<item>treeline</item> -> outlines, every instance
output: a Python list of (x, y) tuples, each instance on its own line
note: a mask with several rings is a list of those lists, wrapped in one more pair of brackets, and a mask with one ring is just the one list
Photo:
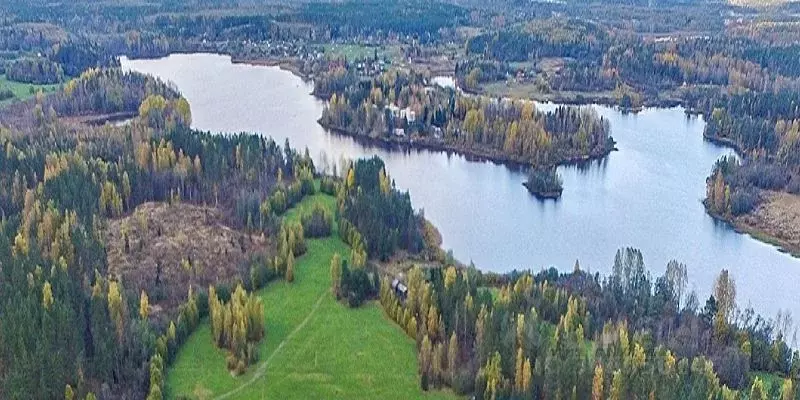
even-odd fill
[(393, 36), (412, 36), (421, 42), (429, 42), (438, 38), (441, 29), (454, 28), (460, 23), (466, 22), (467, 10), (455, 5), (442, 2), (405, 1), (399, 2), (380, 0), (371, 0), (366, 2), (320, 3), (310, 3), (303, 5), (297, 13), (282, 16), (280, 20), (308, 23), (323, 27), (329, 31), (328, 37), (335, 39), (344, 39), (358, 37), (370, 37), (387, 38)]
[[(546, 18), (535, 18), (530, 21), (478, 35), (468, 41), (466, 49), (468, 59), (459, 64), (456, 74), (460, 83), (471, 89), (478, 89), (477, 83), (490, 82), (492, 78), (516, 77), (522, 71), (524, 84), (540, 81), (541, 91), (546, 94), (549, 90), (582, 92), (586, 93), (610, 91), (620, 88), (633, 91), (630, 99), (641, 97), (643, 103), (659, 105), (683, 101), (710, 86), (723, 92), (727, 89), (770, 92), (798, 89), (797, 72), (793, 66), (791, 50), (783, 46), (744, 39), (728, 32), (710, 36), (676, 37), (665, 36), (662, 40), (650, 40), (639, 35), (620, 35), (611, 28), (620, 21), (612, 16), (602, 23), (592, 22), (565, 16)], [(542, 62), (550, 62), (554, 67), (542, 66)], [(619, 103), (623, 98), (618, 95), (614, 102)], [(633, 101), (632, 107), (642, 106)]]
[(14, 81), (40, 85), (61, 83), (64, 79), (64, 71), (60, 65), (44, 58), (25, 58), (16, 60), (5, 66), (5, 71), (7, 78)]
[(54, 84), (63, 82), (69, 77), (79, 76), (85, 69), (116, 66), (117, 62), (114, 56), (104, 51), (94, 38), (87, 36), (87, 32), (82, 30), (78, 33), (67, 32), (63, 26), (47, 23), (41, 23), (39, 19), (34, 19), (35, 23), (5, 23), (0, 26), (0, 51), (9, 61), (4, 62), (4, 68), (9, 79), (21, 82), (35, 84)]
[(421, 233), (422, 218), (414, 213), (409, 194), (398, 191), (386, 173), (383, 161), (376, 157), (369, 159), (358, 159), (346, 172), (344, 182), (337, 195), (340, 215), (344, 221), (339, 226), (340, 234), (345, 242), (356, 251), (365, 251), (365, 254), (351, 257), (351, 262), (357, 266), (367, 260), (365, 256), (385, 260), (399, 250), (418, 253), (422, 250), (423, 244)]
[(392, 71), (368, 80), (360, 80), (341, 66), (315, 79), (315, 93), (319, 95), (330, 94), (330, 99), (319, 122), (324, 126), (358, 136), (458, 151), (502, 161), (547, 165), (604, 156), (613, 149), (614, 144), (608, 122), (591, 110), (568, 107), (560, 107), (550, 112), (537, 111), (533, 102), (464, 95), (455, 91), (431, 86), (421, 74)]
[(740, 215), (748, 212), (759, 204), (759, 190), (774, 190), (800, 194), (800, 109), (797, 104), (798, 96), (794, 91), (781, 91), (774, 93), (746, 93), (727, 96), (721, 96), (698, 102), (699, 108), (708, 116), (704, 134), (707, 138), (733, 146), (742, 154), (743, 159), (725, 158), (716, 163), (707, 182), (706, 204), (712, 212), (724, 217)]
[[(671, 261), (664, 275), (654, 280), (645, 272), (640, 252), (630, 248), (618, 252), (612, 275), (601, 281), (599, 276), (581, 271), (577, 264), (573, 273), (559, 275), (554, 269), (534, 275), (523, 271), (501, 275), (483, 274), (473, 269), (439, 268), (424, 270), (416, 267), (407, 273), (407, 295), (395, 291), (386, 278), (382, 283), (380, 297), (385, 310), (417, 343), (421, 385), (423, 389), (447, 386), (480, 399), (563, 398), (623, 399), (646, 398), (671, 399), (727, 399), (750, 398), (743, 393), (794, 399), (800, 356), (787, 346), (783, 320), (773, 324), (748, 311), (740, 316), (735, 310), (735, 281), (724, 269), (702, 311), (695, 293), (686, 294), (686, 270), (684, 265)], [(750, 370), (772, 371), (783, 377), (775, 387), (765, 387), (761, 380), (750, 381)]]
[(247, 365), (252, 364), (257, 361), (258, 353), (256, 345), (265, 336), (265, 323), (264, 310), (261, 298), (254, 293), (249, 293), (239, 284), (228, 301), (224, 302), (219, 299), (213, 286), (208, 288), (208, 305), (213, 339), (216, 346), (230, 351), (227, 361), (228, 369), (239, 375), (244, 373)]

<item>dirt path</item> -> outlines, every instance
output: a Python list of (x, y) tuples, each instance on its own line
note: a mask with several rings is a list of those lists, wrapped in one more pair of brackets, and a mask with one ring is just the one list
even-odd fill
[(271, 361), (281, 350), (286, 344), (290, 340), (301, 330), (306, 326), (318, 309), (325, 297), (327, 293), (323, 292), (321, 296), (317, 300), (311, 310), (305, 318), (285, 339), (281, 341), (275, 349), (258, 367), (256, 371), (251, 378), (234, 389), (215, 397), (215, 400), (220, 400), (229, 398), (257, 381), (264, 376)]

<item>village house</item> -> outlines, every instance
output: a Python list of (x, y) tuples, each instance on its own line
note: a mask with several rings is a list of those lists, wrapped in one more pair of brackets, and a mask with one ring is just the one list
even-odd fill
[(401, 300), (405, 300), (408, 293), (408, 289), (406, 285), (402, 283), (399, 279), (398, 280), (397, 278), (392, 281), (391, 286), (395, 293)]

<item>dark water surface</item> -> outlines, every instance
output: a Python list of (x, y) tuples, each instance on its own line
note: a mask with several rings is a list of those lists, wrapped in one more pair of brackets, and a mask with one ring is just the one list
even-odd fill
[(800, 316), (800, 261), (715, 221), (705, 214), (701, 201), (705, 190), (705, 179), (716, 159), (733, 151), (702, 140), (703, 118), (688, 118), (681, 109), (648, 109), (631, 116), (606, 107), (594, 106), (600, 114), (609, 119), (619, 150), (603, 160), (584, 167), (560, 167), (565, 189), (560, 201), (540, 201), (529, 195), (522, 185), (525, 174), (493, 163), (469, 161), (460, 156), (426, 151), (395, 151), (362, 145), (350, 138), (330, 134), (316, 123), (324, 105), (310, 95), (312, 86), (288, 72), (275, 68), (231, 64), (227, 56), (195, 54), (173, 56), (156, 60), (122, 60), (123, 67), (150, 74), (175, 83), (191, 105), (194, 128), (219, 132), (259, 131), (281, 143), (288, 137), (293, 147), (307, 147), (319, 165), (323, 150), (331, 160), (377, 155), (385, 161), (387, 169), (399, 188), (410, 191), (415, 208), (421, 208), (442, 233), (445, 248), (452, 249), (457, 259), (473, 262), (483, 270), (506, 271), (516, 268), (535, 269), (550, 266), (569, 271), (579, 258), (582, 268), (609, 274), (616, 249), (630, 245), (642, 250), (647, 265), (654, 277), (662, 274), (668, 261), (674, 258), (688, 265), (690, 288), (696, 288), (703, 304), (721, 268), (728, 268), (736, 279), (740, 307), (751, 303), (758, 312), (773, 315), (781, 308)]

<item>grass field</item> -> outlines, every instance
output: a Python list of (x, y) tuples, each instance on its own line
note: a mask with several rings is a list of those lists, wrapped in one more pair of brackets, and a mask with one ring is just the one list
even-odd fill
[[(370, 302), (358, 309), (350, 309), (335, 301), (330, 291), (329, 262), (335, 251), (346, 257), (350, 251), (335, 232), (330, 238), (307, 240), (308, 252), (296, 261), (294, 283), (290, 284), (282, 280), (271, 283), (259, 292), (264, 303), (266, 320), (266, 338), (260, 344), (258, 363), (249, 367), (247, 373), (239, 377), (232, 377), (225, 367), (225, 352), (213, 346), (208, 322), (204, 322), (180, 350), (167, 375), (166, 392), (168, 398), (185, 397), (201, 399), (374, 399), (455, 398), (447, 392), (422, 392), (418, 383), (415, 343), (386, 317), (377, 303)], [(300, 211), (320, 202), (333, 210), (335, 198), (323, 195), (309, 197), (285, 215), (287, 219), (298, 219)]]
[(361, 59), (374, 57), (376, 49), (379, 58), (385, 58), (394, 59), (401, 56), (399, 48), (392, 46), (386, 46), (376, 47), (351, 44), (331, 44), (324, 46), (325, 53), (328, 58), (334, 59), (344, 57), (349, 60)]
[[(60, 85), (35, 85), (8, 80), (5, 74), (0, 75), (0, 90), (7, 88), (13, 92), (15, 97), (7, 100), (0, 101), (0, 105), (4, 105), (12, 102), (16, 100), (23, 100), (33, 96), (37, 90), (42, 90), (46, 92), (55, 90)], [(31, 88), (33, 88), (35, 92), (31, 93)]]

